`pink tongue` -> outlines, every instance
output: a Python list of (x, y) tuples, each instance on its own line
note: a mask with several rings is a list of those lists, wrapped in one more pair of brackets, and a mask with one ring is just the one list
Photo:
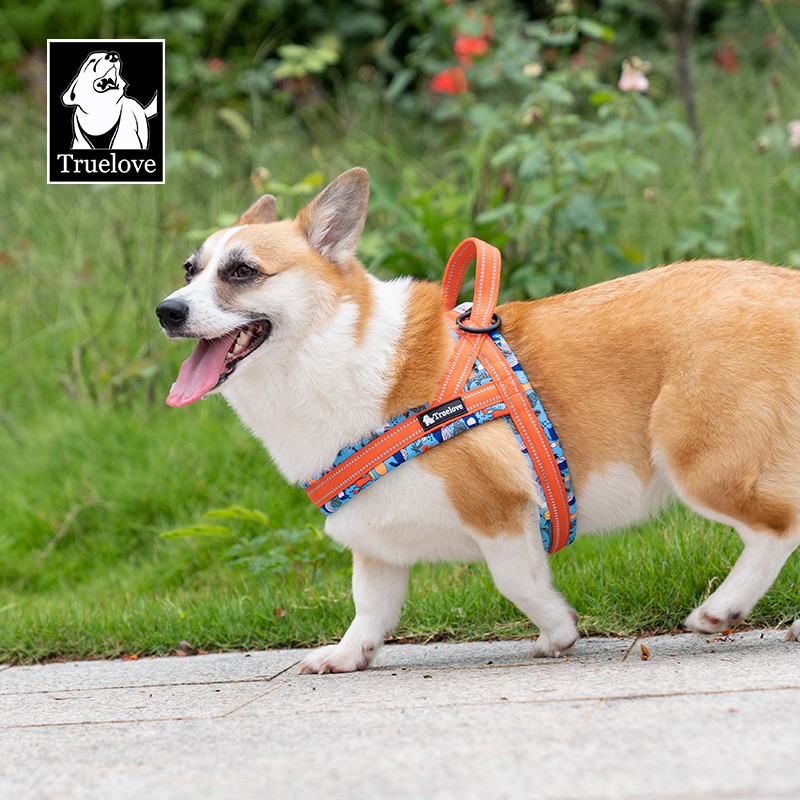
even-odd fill
[(167, 405), (178, 408), (194, 403), (217, 385), (220, 376), (224, 371), (225, 357), (239, 332), (238, 330), (217, 339), (201, 339), (192, 355), (184, 361), (180, 368), (178, 376), (171, 389), (166, 401)]

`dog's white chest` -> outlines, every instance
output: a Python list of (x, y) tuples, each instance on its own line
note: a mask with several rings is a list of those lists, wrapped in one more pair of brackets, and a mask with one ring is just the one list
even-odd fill
[(408, 462), (388, 476), (371, 486), (326, 519), (326, 532), (345, 546), (389, 563), (410, 565), (418, 561), (476, 560), (481, 558), (478, 546), (448, 499), (442, 479), (424, 470), (415, 462)]

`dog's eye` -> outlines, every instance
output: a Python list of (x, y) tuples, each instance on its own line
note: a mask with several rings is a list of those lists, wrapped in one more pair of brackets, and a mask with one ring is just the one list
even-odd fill
[(194, 265), (190, 262), (186, 262), (183, 266), (185, 273), (185, 277), (187, 284), (194, 277), (196, 273), (196, 269)]
[(240, 280), (245, 280), (253, 277), (258, 274), (258, 270), (253, 267), (246, 264), (240, 264), (230, 273), (231, 277)]

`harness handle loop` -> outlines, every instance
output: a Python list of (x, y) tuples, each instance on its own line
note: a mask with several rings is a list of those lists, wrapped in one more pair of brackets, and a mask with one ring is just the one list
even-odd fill
[(442, 301), (445, 312), (449, 311), (457, 305), (459, 292), (468, 266), (475, 258), (476, 264), (475, 292), (472, 308), (469, 314), (470, 325), (477, 329), (491, 327), (495, 308), (498, 300), (501, 259), (500, 251), (493, 246), (475, 237), (470, 237), (461, 242), (452, 253), (446, 266), (442, 288)]

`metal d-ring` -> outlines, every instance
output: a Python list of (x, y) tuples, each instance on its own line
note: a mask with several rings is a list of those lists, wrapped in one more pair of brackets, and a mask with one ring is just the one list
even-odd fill
[(471, 315), (472, 307), (459, 314), (456, 320), (456, 326), (460, 329), (468, 333), (479, 334), (487, 334), (498, 330), (501, 324), (501, 318), (495, 313), (492, 314), (491, 322), (489, 326), (485, 327), (475, 327), (466, 325), (462, 322)]

